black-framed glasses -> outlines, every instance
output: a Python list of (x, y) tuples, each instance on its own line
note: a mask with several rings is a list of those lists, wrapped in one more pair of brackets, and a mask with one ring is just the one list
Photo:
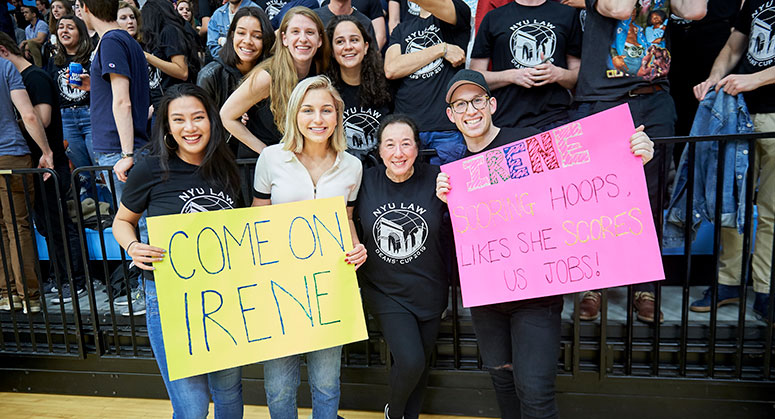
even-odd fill
[(465, 100), (461, 99), (453, 102), (448, 105), (454, 113), (461, 114), (466, 112), (470, 103), (476, 110), (480, 110), (485, 108), (487, 104), (489, 97), (486, 95), (482, 95), (476, 97), (471, 100)]

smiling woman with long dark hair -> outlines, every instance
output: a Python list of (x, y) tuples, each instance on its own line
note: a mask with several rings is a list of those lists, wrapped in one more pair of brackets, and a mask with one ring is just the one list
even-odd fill
[(144, 211), (153, 216), (184, 213), (191, 207), (179, 197), (182, 192), (193, 189), (209, 191), (203, 198), (210, 198), (220, 203), (221, 210), (239, 206), (239, 180), (236, 166), (225, 144), (225, 133), (214, 105), (204, 90), (191, 84), (179, 84), (170, 88), (160, 102), (157, 122), (152, 138), (153, 154), (136, 163), (129, 175), (113, 225), (113, 236), (132, 259), (134, 264), (145, 271), (144, 284), (147, 311), (146, 317), (149, 339), (174, 410), (173, 417), (207, 417), (211, 395), (215, 406), (215, 417), (227, 419), (242, 417), (243, 409), (240, 366), (197, 376), (170, 381), (167, 366), (152, 264), (163, 259), (165, 250), (141, 242), (136, 233), (137, 224)]

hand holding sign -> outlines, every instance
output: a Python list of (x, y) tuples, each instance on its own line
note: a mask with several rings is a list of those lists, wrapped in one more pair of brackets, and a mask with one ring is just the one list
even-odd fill
[(640, 127), (634, 135), (628, 106), (618, 107), (529, 138), (517, 141), (444, 166), (446, 174), (437, 178), (437, 195), (441, 199), (447, 198), (452, 220), (464, 302), (466, 307), (645, 282), (664, 278), (641, 160), (646, 161), (653, 155), (653, 145)]
[(365, 251), (345, 252), (353, 247), (342, 197), (251, 208), (148, 218), (149, 236), (156, 249), (166, 248), (167, 254), (161, 262), (154, 261), (156, 285), (169, 372), (171, 380), (280, 357), (332, 347), (367, 338), (361, 301), (353, 266), (346, 263), (346, 259), (356, 263), (365, 258)]

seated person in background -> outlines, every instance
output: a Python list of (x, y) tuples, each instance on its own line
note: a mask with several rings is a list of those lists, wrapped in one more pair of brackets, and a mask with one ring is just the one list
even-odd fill
[(420, 16), (402, 22), (393, 30), (385, 58), (385, 73), (388, 80), (397, 80), (397, 90), (395, 94), (395, 112), (416, 116), (422, 147), (436, 149), (438, 156), (430, 161), (435, 164), (452, 161), (462, 156), (465, 149), (461, 135), (443, 112), (445, 87), (465, 61), (465, 52), (470, 36), (470, 8), (461, 0), (419, 0)]
[(47, 41), (49, 35), (49, 31), (48, 27), (41, 17), (36, 7), (23, 5), (21, 9), (25, 19), (29, 24), (25, 29), (25, 40), (21, 43), (20, 47), (22, 51), (28, 51), (36, 66), (41, 67), (43, 63), (42, 50), (43, 46)]

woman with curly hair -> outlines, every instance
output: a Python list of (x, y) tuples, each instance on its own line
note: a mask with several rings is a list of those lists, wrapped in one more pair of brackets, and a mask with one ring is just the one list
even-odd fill
[[(220, 114), (225, 128), (234, 136), (255, 153), (259, 154), (266, 147), (280, 142), (286, 118), (286, 107), (291, 93), (300, 80), (326, 72), (330, 56), (330, 47), (322, 22), (316, 13), (305, 7), (293, 7), (284, 16), (278, 30), (279, 40), (274, 44), (272, 57), (262, 62), (251, 71), (237, 90), (230, 96), (221, 109)], [(250, 129), (241, 122), (242, 116), (254, 105), (258, 106), (258, 121), (253, 121)]]
[(383, 69), (383, 61), (376, 44), (361, 23), (351, 15), (334, 16), (327, 27), (327, 34), (332, 44), (333, 59), (328, 74), (344, 100), (345, 107), (344, 116), (345, 130), (348, 146), (348, 152), (360, 158), (362, 162), (368, 166), (376, 165), (377, 160), (374, 154), (378, 143), (376, 134), (380, 119), (392, 111), (392, 99)]
[[(220, 49), (218, 56), (201, 70), (197, 79), (197, 84), (205, 89), (220, 109), (229, 97), (238, 87), (243, 77), (247, 74), (259, 63), (268, 58), (275, 41), (274, 31), (266, 14), (259, 7), (243, 7), (237, 11), (228, 30), (224, 47)], [(239, 141), (231, 141), (229, 145), (236, 157), (245, 157), (256, 154)], [(257, 113), (257, 107), (253, 106), (246, 112), (248, 117), (248, 130), (259, 120)]]

